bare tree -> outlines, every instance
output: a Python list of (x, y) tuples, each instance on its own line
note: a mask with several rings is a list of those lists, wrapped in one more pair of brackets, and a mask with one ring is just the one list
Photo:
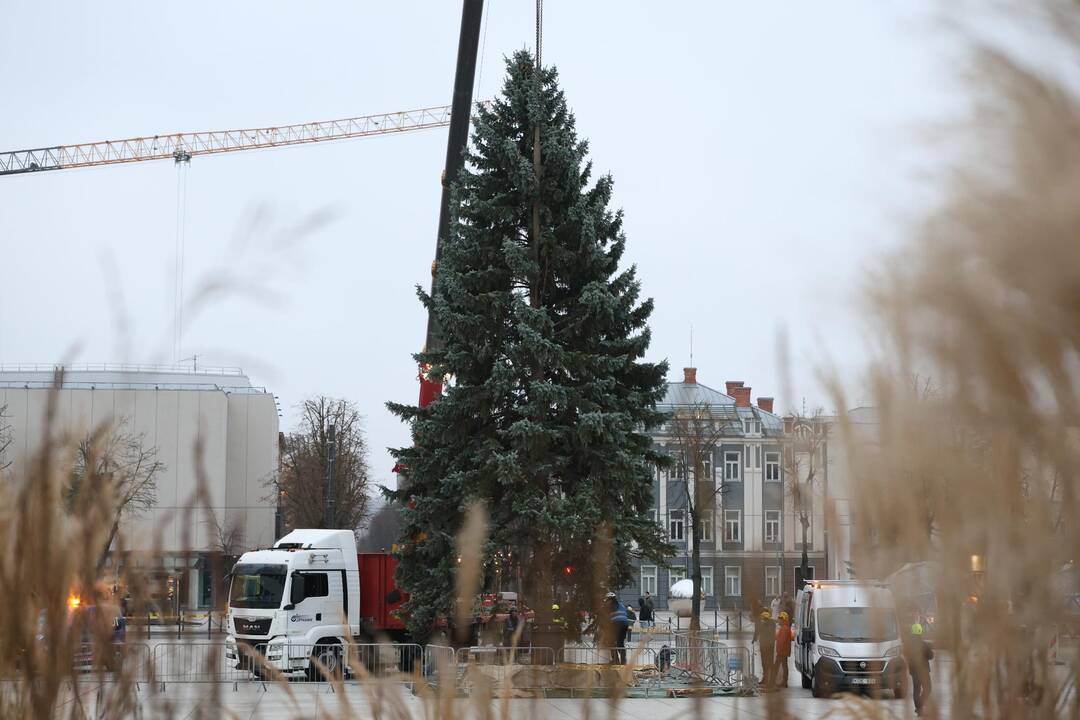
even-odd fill
[(821, 480), (825, 458), (824, 449), (828, 439), (829, 427), (822, 410), (818, 408), (809, 414), (795, 412), (785, 418), (785, 439), (783, 457), (784, 472), (788, 490), (791, 495), (801, 529), (801, 562), (800, 567), (803, 579), (809, 576), (808, 546), (815, 484)]
[(233, 557), (239, 555), (244, 546), (244, 528), (236, 519), (222, 522), (211, 507), (208, 512), (208, 522), (210, 526), (212, 546), (214, 551), (226, 557)]
[(74, 463), (65, 491), (65, 498), (69, 511), (82, 515), (97, 511), (104, 516), (106, 533), (98, 550), (96, 568), (99, 574), (104, 568), (124, 515), (136, 515), (156, 505), (156, 478), (166, 467), (157, 458), (157, 447), (144, 447), (144, 434), (133, 434), (126, 431), (126, 422), (122, 421), (115, 425), (103, 424), (88, 434), (78, 445)]
[(211, 553), (209, 559), (209, 566), (211, 581), (211, 590), (210, 607), (221, 608), (228, 595), (229, 587), (229, 569), (233, 566), (245, 547), (245, 537), (243, 525), (235, 519), (222, 521), (212, 507), (207, 509), (207, 526), (209, 524)]
[(10, 466), (11, 462), (7, 457), (6, 453), (13, 440), (13, 436), (10, 424), (8, 423), (7, 405), (0, 405), (0, 472), (4, 471)]
[(326, 527), (325, 510), (325, 488), (328, 466), (329, 438), (328, 429), (332, 424), (335, 429), (335, 459), (333, 465), (333, 514), (328, 527), (356, 530), (366, 516), (370, 501), (368, 491), (371, 481), (367, 459), (368, 451), (360, 414), (353, 404), (344, 400), (318, 396), (304, 402), (298, 429), (285, 436), (279, 471), (271, 482), (280, 500), (288, 527)]
[(726, 488), (722, 478), (719, 487), (713, 479), (714, 456), (716, 448), (724, 436), (731, 418), (724, 418), (706, 402), (674, 410), (668, 422), (669, 433), (677, 445), (676, 476), (685, 483), (685, 494), (691, 530), (691, 572), (693, 591), (690, 631), (697, 632), (700, 627), (701, 595), (701, 542), (704, 523), (715, 522), (716, 499)]

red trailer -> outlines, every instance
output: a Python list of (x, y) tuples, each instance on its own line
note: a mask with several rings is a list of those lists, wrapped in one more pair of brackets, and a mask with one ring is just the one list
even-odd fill
[(397, 562), (391, 555), (383, 553), (358, 553), (357, 557), (361, 592), (360, 595), (361, 629), (364, 634), (373, 637), (380, 635), (387, 636), (399, 641), (405, 639), (405, 625), (398, 613), (401, 606), (408, 598), (408, 594), (396, 586), (394, 578)]

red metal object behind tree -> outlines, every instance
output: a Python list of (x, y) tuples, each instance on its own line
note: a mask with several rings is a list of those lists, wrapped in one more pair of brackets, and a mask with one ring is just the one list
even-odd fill
[(405, 625), (396, 612), (408, 598), (408, 594), (396, 586), (394, 578), (397, 562), (391, 555), (380, 553), (361, 553), (357, 556), (361, 591), (360, 598), (360, 615), (363, 628), (369, 632), (376, 633), (391, 631), (404, 631)]

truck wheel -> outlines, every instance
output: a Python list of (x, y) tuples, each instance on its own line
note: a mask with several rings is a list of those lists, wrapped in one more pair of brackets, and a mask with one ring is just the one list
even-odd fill
[(801, 673), (800, 672), (801, 678), (802, 689), (811, 689), (812, 683), (812, 679), (805, 674)]
[(342, 649), (340, 645), (320, 642), (314, 647), (309, 663), (307, 674), (309, 680), (314, 681), (322, 680), (341, 679), (343, 670)]

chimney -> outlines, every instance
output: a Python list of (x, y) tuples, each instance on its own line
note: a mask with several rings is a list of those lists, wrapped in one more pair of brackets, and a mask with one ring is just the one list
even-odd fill
[(751, 394), (751, 387), (741, 387), (733, 388), (735, 394), (734, 395), (736, 402), (736, 406), (741, 407), (751, 407), (751, 402), (750, 398)]
[(684, 384), (697, 384), (696, 375), (696, 368), (691, 367), (689, 368), (684, 368)]
[(773, 413), (773, 406), (774, 398), (770, 397), (759, 397), (757, 404), (760, 409), (766, 412)]
[(735, 397), (735, 390), (738, 388), (743, 386), (743, 381), (726, 381), (726, 394), (732, 397)]

